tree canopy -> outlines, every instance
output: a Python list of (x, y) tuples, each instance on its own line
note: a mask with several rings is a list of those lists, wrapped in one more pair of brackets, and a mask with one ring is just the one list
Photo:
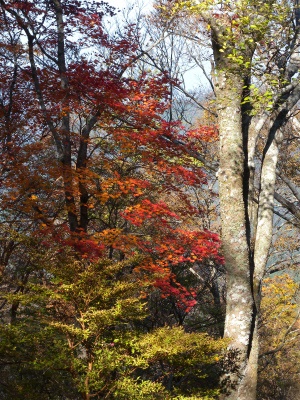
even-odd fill
[[(288, 348), (296, 358), (299, 350), (294, 345), (298, 330), (297, 294), (298, 286), (293, 274), (275, 277), (271, 274), (296, 265), (297, 245), (291, 244), (299, 226), (298, 152), (299, 50), (299, 5), (288, 1), (158, 1), (146, 16), (136, 8), (122, 12), (101, 1), (69, 0), (0, 0), (1, 11), (0, 80), (0, 192), (0, 261), (1, 313), (0, 336), (0, 399), (231, 399), (248, 400), (295, 396), (294, 378), (288, 377)], [(198, 90), (190, 90), (184, 83), (189, 68), (202, 72)], [(206, 89), (200, 87), (204, 77), (209, 81)], [(270, 368), (271, 358), (277, 362)]]

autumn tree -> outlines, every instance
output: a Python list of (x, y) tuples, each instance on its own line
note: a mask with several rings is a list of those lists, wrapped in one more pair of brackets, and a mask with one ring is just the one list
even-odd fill
[[(3, 396), (18, 398), (69, 398), (160, 398), (201, 395), (215, 396), (218, 392), (216, 380), (207, 377), (218, 377), (220, 370), (220, 353), (225, 343), (173, 326), (190, 313), (200, 297), (184, 270), (193, 267), (199, 271), (207, 265), (220, 266), (224, 263), (219, 251), (219, 237), (213, 232), (196, 229), (193, 221), (200, 212), (187, 197), (189, 189), (206, 183), (201, 164), (193, 162), (185, 149), (174, 145), (173, 140), (180, 140), (183, 128), (180, 122), (164, 118), (168, 110), (170, 81), (166, 72), (153, 73), (133, 68), (140, 52), (131, 26), (124, 28), (123, 36), (104, 32), (104, 19), (113, 15), (113, 9), (101, 2), (45, 0), (1, 2), (1, 28), (3, 32), (1, 51), (1, 201), (1, 223), (3, 230), (1, 241), (1, 290), (3, 371), (1, 380)], [(148, 324), (153, 294), (177, 314), (170, 320), (169, 329)], [(62, 386), (55, 390), (55, 382), (63, 382)], [(177, 202), (168, 201), (173, 192)]]
[(298, 339), (299, 335), (299, 286), (287, 273), (269, 278), (265, 278), (262, 294), (262, 305), (261, 318), (259, 326), (261, 346), (259, 360), (258, 398), (267, 398), (271, 399), (288, 398), (290, 399), (297, 398), (299, 389), (298, 382), (296, 377), (299, 372), (297, 360), (299, 353)]
[(213, 77), (220, 138), (220, 162), (218, 170), (220, 205), (222, 224), (222, 239), (227, 275), (227, 306), (225, 326), (225, 336), (232, 339), (231, 347), (238, 352), (237, 372), (226, 375), (233, 385), (223, 397), (230, 399), (256, 399), (258, 344), (257, 327), (260, 310), (261, 285), (271, 245), (276, 171), (279, 150), (284, 136), (283, 128), (287, 121), (293, 119), (293, 113), (299, 99), (299, 86), (297, 76), (298, 67), (299, 29), (299, 12), (297, 6), (291, 2), (281, 2), (273, 1), (261, 3), (248, 1), (238, 2), (178, 2), (158, 2), (158, 11), (162, 17), (170, 21), (175, 19), (182, 20), (189, 17), (193, 24), (201, 24), (197, 32), (200, 43), (208, 43), (204, 36), (210, 37), (214, 61)]

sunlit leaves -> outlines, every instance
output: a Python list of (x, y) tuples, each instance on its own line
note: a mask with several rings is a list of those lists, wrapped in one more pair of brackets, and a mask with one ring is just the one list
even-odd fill
[[(180, 122), (169, 123), (163, 117), (169, 106), (169, 77), (164, 73), (141, 72), (133, 65), (139, 54), (133, 26), (129, 26), (122, 38), (104, 32), (103, 17), (113, 14), (111, 8), (99, 2), (40, 1), (1, 2), (6, 37), (0, 53), (1, 115), (1, 204), (3, 234), (1, 246), (3, 264), (2, 309), (5, 325), (1, 329), (1, 344), (11, 376), (15, 376), (19, 386), (13, 394), (17, 398), (28, 392), (32, 398), (37, 398), (39, 389), (30, 384), (30, 376), (46, 376), (51, 383), (66, 379), (58, 396), (111, 398), (167, 398), (164, 370), (157, 378), (153, 372), (160, 362), (158, 355), (150, 352), (156, 336), (147, 334), (147, 319), (152, 312), (150, 304), (151, 296), (158, 295), (159, 300), (186, 314), (190, 313), (196, 304), (197, 292), (190, 286), (178, 282), (175, 267), (182, 271), (197, 263), (199, 269), (208, 261), (222, 264), (218, 235), (197, 230), (196, 223), (200, 213), (189, 201), (190, 191), (206, 182), (201, 163), (195, 162), (190, 153), (198, 150), (200, 141), (210, 141), (216, 134), (215, 128), (203, 127), (187, 133)], [(190, 360), (217, 368), (215, 356), (222, 348), (221, 342), (210, 341), (207, 337), (184, 333), (184, 329), (175, 329), (170, 332), (170, 340), (183, 338), (183, 345), (171, 350), (168, 337), (162, 345), (169, 356), (168, 365), (186, 365), (173, 371), (179, 381), (184, 373), (189, 373)], [(8, 366), (13, 358), (21, 365), (15, 368)], [(18, 37), (16, 45), (7, 27)], [(178, 387), (178, 394), (186, 392), (186, 387)], [(204, 360), (206, 351), (213, 355)], [(22, 381), (24, 371), (29, 377)]]

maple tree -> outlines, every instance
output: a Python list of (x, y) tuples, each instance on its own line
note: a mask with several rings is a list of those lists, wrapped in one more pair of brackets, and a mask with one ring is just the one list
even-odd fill
[[(224, 342), (174, 328), (175, 323), (183, 324), (183, 318), (191, 313), (198, 300), (196, 288), (184, 272), (181, 281), (178, 276), (193, 265), (200, 271), (208, 263), (223, 265), (218, 234), (195, 228), (194, 220), (200, 213), (188, 198), (189, 189), (206, 183), (201, 163), (194, 163), (186, 149), (174, 145), (174, 140), (180, 140), (184, 130), (179, 122), (164, 120), (163, 116), (169, 105), (169, 78), (166, 73), (153, 74), (133, 69), (139, 53), (132, 26), (125, 27), (122, 36), (106, 34), (103, 21), (115, 12), (103, 2), (45, 0), (1, 1), (1, 108), (1, 224), (3, 231), (1, 242), (1, 307), (4, 324), (1, 330), (5, 369), (1, 381), (3, 395), (24, 398), (50, 398), (53, 390), (59, 398), (73, 397), (89, 398), (163, 398), (189, 395), (216, 394), (217, 382), (207, 380), (201, 375), (218, 376)], [(147, 328), (147, 318), (151, 318), (151, 301), (156, 296), (182, 318), (170, 321), (171, 330), (157, 330), (165, 355), (162, 361), (161, 348), (154, 347), (156, 331)], [(184, 133), (190, 138), (191, 152), (196, 131)], [(202, 128), (202, 137), (207, 138), (214, 130)], [(66, 381), (59, 389), (55, 389), (55, 381)], [(189, 380), (193, 381), (194, 389), (189, 388)], [(174, 193), (175, 203), (168, 199)], [(168, 344), (172, 337), (172, 350)]]
[[(282, 336), (278, 331), (295, 317), (295, 308), (291, 298), (296, 283), (289, 281), (264, 287), (262, 307), (263, 319), (270, 303), (274, 312), (266, 323), (273, 334), (269, 340), (259, 321), (261, 295), (260, 288), (271, 244), (274, 197), (291, 213), (286, 217), (296, 228), (298, 223), (297, 157), (296, 132), (299, 122), (290, 112), (299, 96), (299, 86), (294, 77), (297, 64), (298, 16), (292, 5), (276, 2), (258, 6), (252, 2), (212, 3), (222, 11), (211, 10), (212, 2), (162, 2), (148, 20), (152, 26), (150, 46), (144, 50), (138, 24), (129, 24), (110, 33), (104, 27), (116, 11), (103, 2), (55, 0), (0, 0), (1, 10), (0, 82), (1, 164), (1, 253), (1, 355), (0, 392), (4, 398), (118, 398), (144, 399), (149, 398), (216, 398), (220, 393), (219, 376), (223, 375), (229, 391), (223, 391), (222, 398), (255, 398), (258, 346), (257, 326), (262, 332), (261, 366), (273, 355), (276, 363), (268, 380), (262, 373), (259, 383), (260, 395), (281, 395), (274, 381), (280, 376), (284, 384), (292, 385), (281, 368), (286, 350), (273, 352)], [(199, 14), (202, 22), (194, 40), (212, 35), (216, 68), (209, 84), (216, 94), (216, 101), (198, 101), (180, 82), (183, 72), (179, 62), (191, 59), (201, 66), (200, 56), (186, 50), (191, 35), (189, 29), (199, 24)], [(225, 267), (218, 235), (209, 230), (218, 227), (219, 220), (214, 177), (204, 175), (204, 165), (214, 173), (219, 166), (215, 148), (221, 138), (219, 178)], [(179, 92), (187, 94), (204, 111), (192, 128)], [(217, 339), (224, 333), (225, 270), (227, 274), (227, 312), (225, 334), (233, 351), (224, 358), (226, 341)], [(280, 179), (287, 186), (274, 193), (278, 148), (284, 146), (278, 166)], [(272, 38), (278, 43), (287, 42), (291, 45), (289, 55), (276, 52)], [(282, 287), (290, 298), (272, 297), (274, 287)], [(276, 311), (285, 314), (285, 320), (278, 324)], [(256, 164), (262, 168), (255, 181), (254, 176)], [(268, 54), (269, 58), (260, 58), (263, 68), (254, 57)], [(181, 29), (185, 41), (177, 40)], [(245, 328), (240, 331), (236, 330), (237, 323)], [(256, 85), (257, 76), (264, 84)]]

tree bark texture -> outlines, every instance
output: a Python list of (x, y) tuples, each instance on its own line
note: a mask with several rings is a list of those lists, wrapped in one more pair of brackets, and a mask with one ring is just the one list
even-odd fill
[(256, 400), (256, 395), (258, 360), (259, 349), (258, 324), (261, 296), (261, 285), (265, 270), (272, 240), (274, 197), (276, 178), (276, 169), (282, 136), (281, 129), (287, 119), (289, 106), (279, 106), (277, 111), (263, 120), (269, 124), (267, 138), (263, 152), (259, 177), (259, 191), (258, 205), (254, 205), (254, 158), (257, 139), (262, 127), (259, 123), (255, 125), (255, 118), (250, 124), (244, 123), (248, 118), (244, 110), (243, 91), (249, 78), (244, 74), (248, 71), (229, 67), (227, 58), (221, 54), (215, 45), (216, 75), (216, 87), (217, 105), (220, 139), (220, 165), (218, 173), (222, 230), (222, 239), (226, 268), (227, 292), (227, 303), (224, 336), (231, 339), (230, 349), (234, 356), (236, 370), (224, 376), (224, 384), (227, 390), (220, 398), (230, 400)]
[(235, 357), (237, 373), (229, 374), (225, 377), (235, 389), (231, 390), (231, 394), (226, 394), (224, 398), (231, 399), (242, 399), (241, 394), (245, 385), (247, 386), (246, 391), (248, 395), (247, 400), (250, 400), (247, 375), (250, 350), (254, 327), (254, 302), (251, 283), (251, 267), (249, 241), (247, 225), (247, 213), (244, 190), (245, 164), (244, 141), (242, 126), (242, 112), (241, 108), (244, 79), (240, 74), (234, 74), (221, 69), (218, 73), (216, 89), (220, 138), (220, 167), (218, 173), (220, 202), (222, 226), (222, 234), (223, 252), (226, 260), (227, 298), (227, 304), (224, 335), (231, 339), (230, 347)]
[[(282, 140), (282, 129), (291, 114), (290, 112), (299, 100), (300, 96), (299, 84), (295, 85), (292, 76), (298, 71), (299, 45), (296, 39), (299, 35), (298, 18), (294, 21), (295, 39), (291, 46), (291, 56), (286, 65), (286, 80), (282, 88), (278, 90), (271, 111), (260, 106), (256, 109), (251, 98), (252, 68), (252, 59), (258, 42), (265, 37), (268, 42), (270, 31), (266, 28), (263, 34), (255, 29), (251, 32), (248, 28), (239, 28), (239, 24), (232, 25), (231, 14), (225, 11), (215, 19), (210, 10), (201, 14), (211, 28), (215, 70), (214, 74), (220, 141), (220, 164), (218, 172), (223, 251), (225, 259), (227, 287), (227, 298), (224, 336), (230, 339), (230, 346), (235, 362), (235, 369), (224, 376), (224, 392), (221, 398), (228, 400), (256, 400), (256, 392), (259, 347), (258, 324), (261, 296), (261, 286), (267, 263), (272, 240), (274, 201), (277, 165), (279, 150)], [(264, 142), (263, 152), (260, 149), (260, 172), (255, 164), (259, 136)], [(232, 2), (231, 7), (238, 12), (239, 8), (250, 4)], [(269, 16), (262, 11), (260, 22), (269, 25)]]

